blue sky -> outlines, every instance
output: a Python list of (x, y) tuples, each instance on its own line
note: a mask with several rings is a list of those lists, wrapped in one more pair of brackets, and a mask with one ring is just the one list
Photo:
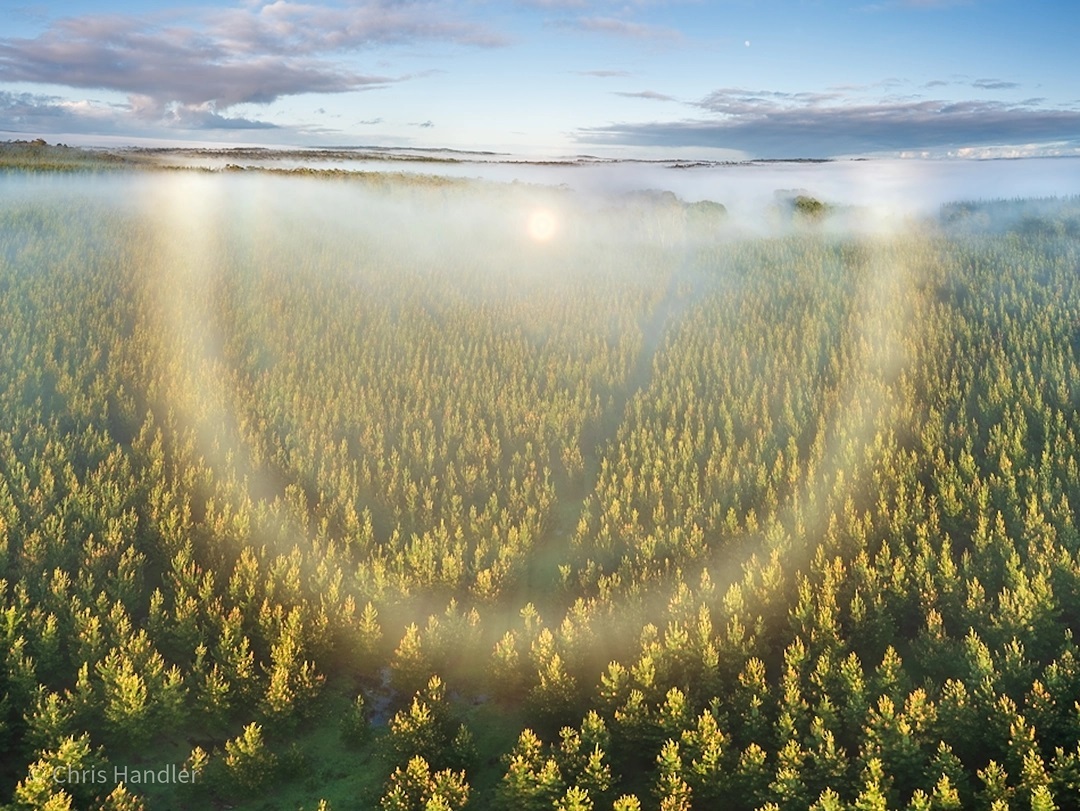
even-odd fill
[(725, 0), (671, 1), (556, 0), (412, 2), (408, 0), (227, 0), (209, 5), (173, 0), (24, 0), (0, 8), (0, 138), (33, 135), (89, 142), (196, 141), (277, 145), (375, 145), (490, 150), (532, 155), (587, 154), (624, 157), (783, 158), (865, 155), (1000, 156), (1080, 153), (1080, 4), (1073, 0)]

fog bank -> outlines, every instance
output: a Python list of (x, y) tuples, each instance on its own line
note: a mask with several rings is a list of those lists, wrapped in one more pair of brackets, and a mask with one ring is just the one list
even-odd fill
[(819, 162), (752, 162), (739, 164), (615, 161), (568, 159), (563, 162), (520, 162), (502, 156), (465, 160), (410, 160), (408, 155), (395, 154), (373, 159), (360, 152), (355, 160), (337, 153), (289, 152), (278, 155), (268, 150), (263, 157), (238, 159), (227, 152), (159, 156), (162, 163), (216, 169), (232, 164), (255, 168), (328, 169), (363, 172), (394, 172), (569, 187), (576, 191), (606, 195), (645, 190), (670, 191), (687, 201), (712, 200), (725, 204), (731, 212), (743, 217), (758, 214), (774, 201), (777, 190), (798, 189), (835, 205), (865, 207), (899, 217), (918, 217), (936, 213), (942, 204), (955, 201), (1062, 196), (1080, 194), (1080, 158), (1038, 158), (983, 160), (866, 159)]

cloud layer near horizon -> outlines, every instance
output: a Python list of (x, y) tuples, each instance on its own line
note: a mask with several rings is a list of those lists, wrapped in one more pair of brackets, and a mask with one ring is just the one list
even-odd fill
[(787, 93), (728, 88), (716, 90), (692, 105), (709, 116), (640, 123), (619, 123), (577, 130), (575, 137), (580, 144), (613, 144), (655, 147), (689, 147), (730, 149), (768, 158), (819, 157), (887, 151), (934, 150), (994, 144), (1019, 144), (1080, 141), (1080, 110), (1043, 108), (1039, 98), (1011, 104), (996, 101), (976, 100), (959, 102), (913, 99), (887, 99), (876, 102), (851, 102), (839, 91), (820, 93)]

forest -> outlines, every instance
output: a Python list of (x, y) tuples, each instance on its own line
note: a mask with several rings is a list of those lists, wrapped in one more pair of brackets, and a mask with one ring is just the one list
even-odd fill
[[(65, 164), (64, 171), (0, 169), (0, 807), (10, 811), (236, 809), (427, 811), (817, 811), (1080, 810), (1080, 530), (1080, 198), (960, 202), (900, 229), (830, 227), (844, 213), (812, 198), (761, 215), (769, 226), (751, 235), (731, 225), (722, 205), (655, 193), (590, 197), (564, 189), (389, 174), (157, 171)], [(551, 223), (542, 234), (529, 225), (539, 210)]]

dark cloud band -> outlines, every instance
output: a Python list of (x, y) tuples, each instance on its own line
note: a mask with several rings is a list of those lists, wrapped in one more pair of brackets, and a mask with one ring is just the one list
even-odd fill
[(793, 104), (745, 91), (717, 91), (697, 105), (714, 113), (716, 117), (667, 122), (615, 124), (578, 130), (575, 137), (579, 143), (659, 147), (703, 147), (739, 150), (754, 156), (777, 158), (802, 157), (813, 158), (873, 152), (1080, 140), (1080, 111), (1068, 109), (1038, 109), (1026, 104), (1008, 105), (996, 102), (977, 101), (957, 102), (923, 101), (854, 105), (826, 104), (816, 96)]

